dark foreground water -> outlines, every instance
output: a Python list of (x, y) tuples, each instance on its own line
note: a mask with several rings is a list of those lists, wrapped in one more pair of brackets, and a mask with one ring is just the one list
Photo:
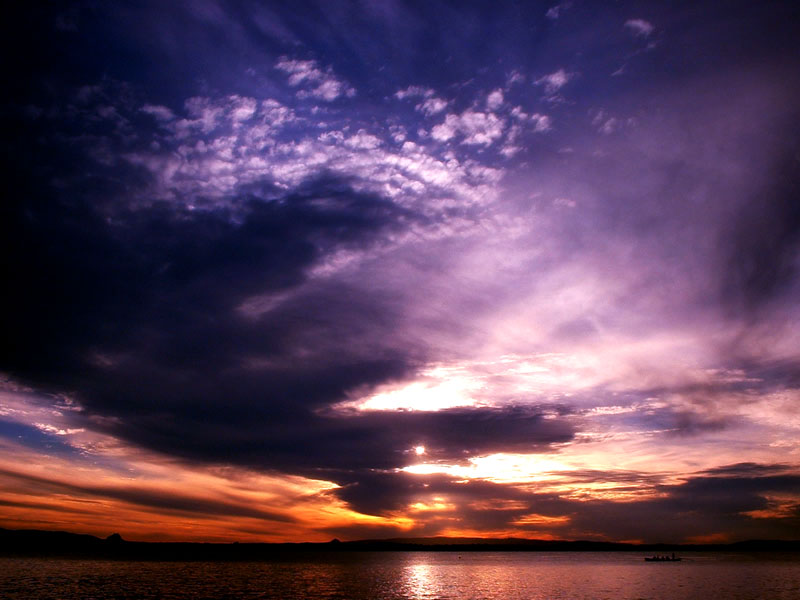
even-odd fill
[(663, 599), (667, 600), (800, 599), (800, 559), (797, 555), (685, 554), (681, 563), (644, 563), (642, 553), (537, 553), (366, 552), (362, 553), (317, 553), (268, 562), (152, 562), (44, 559), (0, 559), (0, 598), (41, 599), (163, 598), (388, 599)]

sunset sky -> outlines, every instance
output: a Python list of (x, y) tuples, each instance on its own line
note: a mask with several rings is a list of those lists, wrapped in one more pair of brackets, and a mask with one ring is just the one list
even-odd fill
[(4, 17), (2, 120), (2, 301), (0, 341), (0, 528), (70, 531), (139, 540), (306, 541), (441, 535), (678, 542), (800, 537), (800, 3), (787, 2), (488, 2), (154, 0), (130, 2), (21, 3)]

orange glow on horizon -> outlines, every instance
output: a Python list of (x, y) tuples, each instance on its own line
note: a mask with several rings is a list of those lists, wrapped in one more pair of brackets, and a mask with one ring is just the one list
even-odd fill
[(328, 541), (334, 536), (330, 531), (352, 528), (374, 531), (376, 535), (397, 535), (413, 526), (415, 521), (402, 515), (385, 517), (357, 513), (332, 493), (338, 486), (330, 482), (280, 474), (267, 475), (241, 468), (192, 466), (141, 451), (132, 452), (123, 471), (96, 466), (76, 466), (67, 460), (51, 456), (44, 457), (23, 447), (4, 445), (0, 466), (0, 500), (6, 505), (0, 518), (0, 527), (12, 529), (36, 529), (65, 530), (105, 537), (115, 532), (132, 541), (271, 542), (302, 541)]
[[(70, 427), (68, 417), (54, 409), (27, 401), (22, 394), (6, 392), (1, 410), (7, 419), (32, 423), (41, 434), (54, 437), (62, 446), (34, 448), (12, 438), (0, 438), (0, 502), (4, 503), (0, 528), (63, 530), (105, 537), (118, 532), (127, 540), (218, 542), (325, 542), (335, 537), (342, 540), (434, 536), (489, 538), (506, 537), (552, 539), (613, 539), (613, 534), (578, 528), (580, 511), (593, 511), (593, 503), (644, 503), (668, 496), (670, 487), (683, 485), (696, 473), (738, 460), (734, 445), (726, 452), (714, 451), (717, 433), (705, 435), (704, 444), (665, 443), (652, 432), (603, 430), (596, 422), (630, 412), (616, 403), (586, 412), (591, 426), (548, 452), (520, 453), (500, 452), (447, 461), (421, 443), (407, 442), (396, 450), (398, 456), (419, 463), (373, 474), (390, 476), (410, 486), (397, 488), (399, 502), (389, 511), (366, 514), (372, 502), (347, 504), (347, 492), (332, 481), (233, 466), (191, 463), (132, 446), (119, 439), (86, 428)], [(789, 493), (764, 494), (765, 505), (741, 514), (757, 523), (790, 517), (800, 501)], [(753, 448), (752, 459), (767, 463), (786, 448), (769, 443)], [(665, 401), (645, 400), (636, 409), (660, 410)], [(713, 541), (726, 539), (727, 533), (716, 532), (691, 539)], [(436, 440), (427, 433), (418, 439), (435, 448)], [(557, 505), (536, 505), (536, 499), (546, 497)], [(782, 407), (783, 397), (768, 399)], [(66, 402), (60, 411), (72, 410)]]
[(698, 544), (714, 544), (718, 543), (722, 544), (731, 542), (731, 538), (729, 534), (720, 532), (712, 533), (693, 536), (689, 537), (686, 541), (689, 543)]

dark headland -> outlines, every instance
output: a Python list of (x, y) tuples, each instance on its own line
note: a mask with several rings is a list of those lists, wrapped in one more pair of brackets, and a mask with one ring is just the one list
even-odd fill
[(22, 530), (0, 529), (0, 557), (15, 557), (95, 558), (129, 560), (268, 560), (301, 558), (309, 553), (344, 553), (358, 551), (454, 551), (458, 552), (515, 551), (581, 552), (616, 551), (654, 553), (702, 551), (800, 553), (800, 541), (754, 540), (725, 544), (639, 544), (587, 541), (556, 541), (512, 538), (498, 539), (466, 538), (406, 538), (341, 542), (337, 540), (323, 543), (196, 543), (174, 542), (138, 542), (126, 541), (117, 533), (104, 539), (93, 536), (56, 531)]

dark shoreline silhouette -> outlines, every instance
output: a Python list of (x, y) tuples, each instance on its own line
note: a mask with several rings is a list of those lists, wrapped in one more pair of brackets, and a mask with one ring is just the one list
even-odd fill
[(0, 557), (38, 557), (127, 560), (182, 561), (305, 560), (313, 554), (389, 551), (434, 551), (469, 552), (515, 551), (582, 552), (615, 551), (654, 553), (707, 551), (800, 553), (800, 541), (754, 540), (725, 544), (638, 544), (586, 541), (510, 539), (450, 538), (426, 538), (371, 540), (343, 542), (336, 540), (323, 543), (237, 543), (143, 542), (126, 541), (117, 533), (104, 539), (89, 535), (57, 531), (23, 530), (9, 530), (0, 528)]

